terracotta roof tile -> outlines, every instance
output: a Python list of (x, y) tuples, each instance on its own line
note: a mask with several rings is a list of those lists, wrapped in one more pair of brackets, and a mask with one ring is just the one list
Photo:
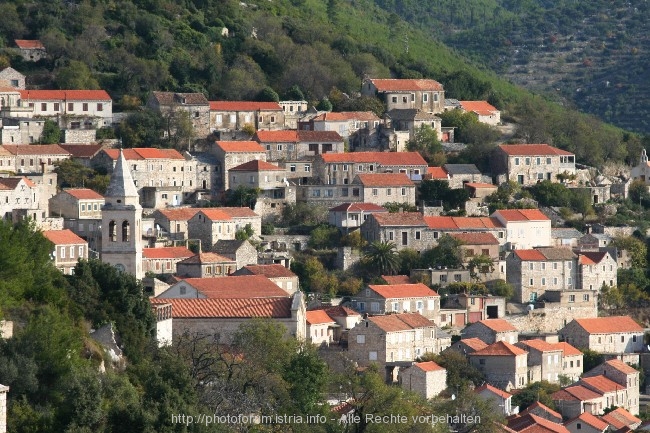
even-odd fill
[(585, 252), (583, 251), (579, 253), (579, 260), (580, 264), (585, 265), (595, 265), (601, 262), (609, 253), (605, 251), (603, 252), (596, 251), (592, 252)]
[[(123, 149), (123, 153), (126, 160), (164, 159), (184, 160), (184, 157), (177, 151), (173, 149), (143, 148), (133, 148), (131, 149)], [(119, 156), (120, 149), (105, 149), (106, 154), (112, 159), (116, 161)]]
[(443, 86), (438, 82), (431, 79), (370, 79), (379, 92), (389, 92), (393, 91), (397, 92), (410, 91), (443, 91)]
[(388, 210), (381, 206), (371, 203), (365, 203), (344, 203), (338, 206), (329, 209), (329, 211), (336, 212), (344, 211), (351, 212), (388, 212)]
[(507, 332), (518, 331), (511, 323), (504, 319), (486, 319), (476, 322), (483, 325), (496, 332)]
[(175, 209), (161, 209), (157, 211), (170, 221), (187, 221), (196, 215), (201, 209), (199, 208), (179, 208)]
[(401, 314), (395, 314), (369, 317), (368, 320), (372, 322), (385, 332), (394, 332), (408, 330), (425, 327), (434, 326), (434, 323), (417, 313), (405, 313)]
[(290, 278), (297, 277), (297, 275), (287, 268), (279, 264), (271, 264), (267, 265), (247, 265), (233, 274), (238, 275), (262, 275), (268, 278)]
[(493, 106), (486, 101), (459, 101), (460, 104), (465, 111), (470, 112), (485, 112), (489, 114), (498, 110)]
[(427, 362), (419, 362), (414, 364), (414, 366), (426, 372), (435, 371), (441, 371), (446, 369), (442, 367), (433, 361), (429, 361)]
[(472, 337), (474, 338), (470, 338), (462, 339), (458, 342), (466, 345), (475, 351), (477, 351), (483, 349), (489, 345), (482, 340), (476, 337)]
[(486, 384), (483, 385), (479, 387), (474, 390), (475, 393), (479, 393), (485, 390), (487, 390), (494, 394), (495, 394), (504, 399), (508, 399), (513, 395), (509, 393), (486, 383)]
[(59, 155), (70, 156), (70, 153), (65, 150), (60, 146), (56, 144), (50, 144), (48, 145), (3, 145), (2, 147), (6, 150), (13, 155)]
[(235, 264), (237, 262), (231, 259), (214, 253), (208, 252), (202, 252), (204, 253), (195, 254), (179, 262), (181, 264), (196, 264), (219, 263), (231, 263)]
[(401, 213), (373, 213), (370, 218), (375, 218), (380, 226), (419, 226), (426, 227), (425, 219), (420, 212), (403, 212)]
[(574, 319), (583, 329), (589, 333), (594, 334), (619, 333), (634, 332), (643, 332), (643, 328), (638, 324), (629, 316), (612, 316), (610, 317), (586, 318), (578, 319)]
[(379, 186), (377, 187), (400, 186), (414, 186), (414, 184), (405, 173), (375, 173), (373, 174), (359, 174), (356, 176), (362, 185), (368, 187), (372, 187)]
[(523, 355), (527, 353), (527, 352), (520, 348), (504, 341), (499, 341), (475, 352), (469, 354), (469, 356), (514, 356)]
[(69, 229), (62, 230), (49, 230), (43, 231), (43, 235), (55, 245), (71, 245), (88, 244), (85, 240), (78, 236)]
[(229, 171), (259, 172), (262, 171), (285, 171), (284, 169), (276, 165), (259, 160), (253, 160), (244, 163), (235, 167), (229, 169)]
[(26, 101), (41, 101), (45, 100), (62, 101), (102, 101), (106, 102), (111, 101), (111, 98), (105, 90), (20, 90), (21, 98)]
[(325, 163), (377, 163), (386, 166), (427, 166), (426, 162), (418, 152), (347, 152), (345, 153), (327, 153), (320, 155)]
[(249, 318), (256, 317), (287, 318), (291, 318), (291, 298), (248, 298), (226, 299), (169, 299), (151, 298), (152, 304), (167, 303), (172, 304), (172, 318)]
[(411, 284), (410, 277), (406, 275), (381, 275), (381, 279), (383, 280), (389, 285)]
[(601, 416), (601, 418), (603, 421), (617, 429), (625, 427), (635, 428), (637, 426), (642, 422), (642, 420), (633, 415), (628, 411), (623, 408), (619, 407), (605, 415)]
[(329, 316), (334, 318), (337, 317), (362, 317), (359, 313), (349, 308), (340, 305), (334, 306), (324, 305), (316, 307), (312, 310), (320, 309), (318, 310), (325, 310)]
[(424, 218), (429, 228), (443, 230), (484, 229), (502, 228), (502, 225), (495, 219), (484, 217), (462, 217), (440, 216), (428, 216)]
[(639, 373), (638, 370), (634, 369), (634, 368), (618, 359), (612, 359), (605, 362), (606, 365), (624, 374), (632, 374)]
[(429, 175), (431, 179), (442, 179), (446, 180), (450, 177), (449, 176), (446, 170), (442, 167), (428, 167), (427, 170), (427, 175)]
[(15, 190), (21, 182), (22, 180), (28, 187), (33, 188), (38, 187), (32, 181), (25, 177), (8, 177), (4, 178), (0, 178), (0, 190)]
[(371, 111), (367, 111), (361, 112), (353, 111), (351, 112), (328, 112), (317, 115), (313, 120), (316, 121), (348, 121), (352, 120), (361, 121), (380, 121), (379, 117)]
[(219, 208), (205, 208), (201, 209), (197, 212), (204, 215), (206, 219), (213, 221), (228, 221), (232, 219), (230, 215), (224, 211)]
[(570, 431), (564, 426), (545, 419), (536, 415), (528, 413), (522, 416), (511, 418), (508, 422), (508, 426), (514, 430), (523, 433), (570, 433)]
[(498, 189), (498, 186), (492, 184), (486, 183), (473, 183), (469, 182), (471, 183), (465, 183), (464, 186), (475, 189)]
[(46, 49), (40, 40), (25, 40), (17, 39), (13, 42), (21, 49)]
[(189, 258), (195, 254), (186, 247), (160, 247), (158, 248), (143, 248), (142, 254), (143, 258), (148, 259), (182, 259)]
[(573, 153), (569, 152), (550, 146), (547, 144), (519, 144), (503, 145), (504, 144), (497, 146), (509, 156), (535, 156), (574, 155)]
[(400, 298), (440, 296), (438, 294), (427, 286), (421, 283), (417, 283), (415, 284), (380, 285), (369, 285), (368, 287), (378, 294), (380, 296), (387, 299)]
[(543, 340), (539, 339), (533, 339), (529, 340), (524, 340), (517, 343), (517, 346), (521, 347), (525, 349), (527, 348), (531, 348), (541, 352), (562, 351), (562, 348), (558, 347)]
[(580, 381), (581, 384), (599, 393), (603, 394), (609, 392), (616, 392), (624, 387), (603, 375), (597, 375), (599, 376), (583, 377)]
[[(576, 400), (587, 401), (601, 398), (601, 395), (581, 385), (574, 385), (563, 389), (552, 395), (553, 400)], [(557, 394), (562, 392), (565, 394)]]
[(169, 105), (182, 103), (188, 105), (209, 105), (208, 101), (204, 94), (200, 93), (178, 93), (172, 92), (152, 91), (153, 98), (157, 100), (160, 105)]
[(267, 278), (260, 275), (247, 275), (243, 276), (233, 276), (213, 278), (188, 278), (183, 281), (188, 284), (209, 298), (256, 298), (289, 297), (287, 293)]
[(216, 141), (215, 145), (225, 152), (238, 153), (248, 153), (252, 152), (257, 153), (266, 153), (265, 149), (258, 143), (254, 141)]
[(573, 346), (566, 342), (560, 342), (558, 343), (554, 343), (553, 346), (558, 347), (562, 350), (563, 350), (563, 356), (570, 356), (583, 355), (583, 353), (579, 350)]
[(277, 131), (257, 131), (252, 139), (260, 143), (288, 143), (298, 143), (298, 130), (279, 130)]
[(608, 428), (609, 424), (605, 422), (588, 412), (584, 412), (578, 416), (566, 422), (565, 425), (570, 425), (577, 421), (579, 421), (596, 429), (600, 431), (604, 431)]
[(241, 218), (258, 217), (260, 216), (248, 207), (221, 207), (219, 208), (213, 208), (223, 212), (227, 214), (233, 218)]
[(90, 189), (84, 188), (72, 188), (68, 189), (65, 189), (64, 192), (80, 200), (87, 199), (99, 200), (104, 198), (102, 195)]
[(514, 254), (522, 261), (546, 261), (547, 259), (541, 252), (535, 249), (524, 249), (520, 250), (514, 250)]
[(318, 324), (335, 323), (334, 319), (329, 316), (325, 310), (311, 310), (306, 312), (306, 320), (307, 324), (312, 325)]
[(90, 158), (96, 155), (98, 152), (102, 150), (103, 146), (99, 144), (60, 144), (61, 148), (70, 153), (73, 158)]
[(550, 221), (550, 219), (538, 209), (510, 209), (508, 210), (498, 210), (494, 212), (493, 216), (501, 215), (505, 221)]
[(209, 101), (210, 109), (212, 111), (282, 111), (282, 107), (276, 102), (240, 101)]
[(344, 140), (337, 131), (316, 131), (298, 130), (298, 140), (301, 142), (343, 142)]
[(456, 239), (460, 240), (463, 244), (472, 245), (498, 245), (499, 243), (492, 233), (486, 233), (478, 232), (476, 233), (452, 233), (451, 236)]
[(520, 415), (527, 414), (536, 409), (540, 409), (541, 411), (545, 412), (553, 417), (558, 419), (561, 420), (563, 418), (561, 414), (553, 410), (547, 406), (538, 401), (536, 402), (535, 402), (529, 406), (524, 410), (520, 412)]

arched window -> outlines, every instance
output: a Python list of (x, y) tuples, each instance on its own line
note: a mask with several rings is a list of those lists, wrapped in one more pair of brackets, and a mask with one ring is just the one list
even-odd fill
[(109, 238), (111, 242), (116, 242), (117, 235), (116, 234), (116, 225), (115, 221), (110, 221), (109, 226)]
[(130, 239), (130, 226), (129, 222), (125, 220), (122, 224), (122, 242), (128, 242)]

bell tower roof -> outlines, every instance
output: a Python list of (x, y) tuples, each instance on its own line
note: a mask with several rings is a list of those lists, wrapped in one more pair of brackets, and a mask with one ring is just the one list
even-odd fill
[(116, 164), (110, 179), (109, 185), (105, 193), (105, 197), (138, 197), (138, 193), (132, 176), (127, 163), (124, 157), (122, 150), (120, 149)]

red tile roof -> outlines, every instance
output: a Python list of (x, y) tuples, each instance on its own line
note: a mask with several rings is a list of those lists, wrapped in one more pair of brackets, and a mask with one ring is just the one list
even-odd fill
[(334, 131), (316, 131), (298, 130), (298, 138), (300, 142), (309, 142), (307, 141), (316, 142), (342, 142), (344, 141), (338, 132)]
[(593, 251), (595, 252), (579, 252), (579, 258), (580, 264), (585, 265), (595, 265), (601, 262), (609, 253), (605, 251), (606, 252)]
[(508, 399), (513, 395), (509, 393), (486, 383), (486, 384), (483, 385), (479, 387), (474, 390), (475, 393), (479, 393), (485, 390), (487, 390), (494, 394), (495, 394), (504, 399)]
[(523, 355), (528, 353), (522, 349), (504, 341), (499, 341), (475, 352), (469, 354), (469, 356), (514, 356)]
[(599, 393), (603, 394), (609, 392), (615, 392), (624, 388), (625, 387), (615, 382), (603, 375), (597, 375), (599, 376), (583, 377), (580, 381), (581, 384)]
[(272, 164), (259, 160), (252, 160), (232, 168), (228, 171), (243, 171), (248, 172), (271, 171), (285, 171), (284, 169)]
[(319, 114), (318, 116), (314, 117), (313, 121), (347, 121), (351, 120), (364, 121), (380, 121), (379, 117), (372, 111), (358, 112), (354, 111), (352, 112), (330, 112)]
[(496, 332), (505, 332), (518, 331), (511, 323), (504, 319), (485, 319), (477, 322)]
[[(297, 277), (297, 275), (287, 268), (279, 264), (271, 264), (267, 265), (247, 265), (242, 268), (246, 272), (251, 275), (262, 275), (268, 278), (290, 278)], [(243, 272), (242, 275), (246, 275)]]
[(219, 208), (203, 208), (198, 211), (203, 214), (207, 220), (214, 221), (230, 221), (231, 219), (230, 215)]
[[(252, 298), (222, 299), (167, 299), (153, 298), (149, 300), (154, 304), (172, 304), (172, 318), (244, 318), (261, 317), (280, 318), (291, 318), (291, 298)], [(212, 278), (215, 280), (224, 278)]]
[(514, 250), (514, 254), (522, 261), (546, 261), (547, 259), (541, 252), (535, 249), (525, 249), (521, 250)]
[(55, 245), (69, 245), (88, 244), (85, 240), (78, 236), (69, 229), (62, 230), (49, 230), (43, 231), (43, 235)]
[(575, 154), (550, 146), (547, 144), (516, 144), (506, 145), (502, 144), (502, 145), (497, 146), (509, 156), (544, 156), (563, 155), (563, 156)]
[(472, 338), (462, 339), (458, 342), (464, 344), (471, 348), (475, 351), (483, 349), (489, 345), (482, 340), (476, 337)]
[(253, 138), (256, 141), (262, 143), (279, 143), (277, 142), (285, 143), (289, 142), (294, 143), (298, 142), (298, 130), (280, 130), (278, 131), (257, 131)]
[(427, 297), (438, 296), (438, 294), (427, 286), (421, 283), (417, 283), (415, 284), (380, 285), (369, 285), (368, 287), (378, 294), (380, 296), (387, 299), (400, 298)]
[(483, 229), (488, 229), (503, 228), (500, 222), (493, 218), (483, 217), (462, 217), (440, 216), (426, 216), (424, 219), (428, 227), (433, 229), (444, 230)]
[(246, 275), (244, 276), (233, 276), (214, 278), (188, 278), (183, 281), (190, 285), (209, 298), (256, 298), (287, 297), (290, 295), (264, 276), (258, 275)]
[(578, 416), (566, 422), (565, 425), (570, 425), (578, 421), (588, 425), (600, 431), (605, 431), (609, 425), (605, 422), (588, 412), (584, 412)]
[(187, 221), (193, 217), (197, 213), (202, 209), (199, 208), (179, 208), (175, 209), (161, 209), (157, 211), (164, 216), (170, 221)]
[(358, 174), (357, 177), (363, 186), (370, 187), (409, 186), (414, 186), (414, 184), (405, 173), (375, 173), (373, 174)]
[(558, 391), (552, 395), (553, 400), (574, 400), (587, 401), (601, 398), (601, 395), (581, 385), (573, 385), (575, 386), (570, 386), (562, 390)]
[(420, 212), (403, 212), (401, 213), (373, 213), (371, 218), (375, 218), (380, 226), (419, 226), (426, 227), (425, 219)]
[(419, 328), (435, 326), (433, 322), (418, 313), (405, 313), (401, 314), (395, 314), (369, 317), (368, 320), (372, 322), (385, 332), (394, 332), (414, 329)]
[(254, 141), (216, 141), (215, 145), (225, 152), (238, 153), (248, 153), (252, 152), (257, 153), (266, 153), (265, 149), (258, 143)]
[(392, 285), (407, 284), (411, 284), (410, 277), (406, 275), (382, 275), (380, 279), (384, 280), (387, 284)]
[(442, 367), (433, 361), (429, 361), (427, 362), (419, 362), (414, 364), (414, 366), (418, 367), (420, 369), (426, 372), (435, 371), (441, 371), (446, 369)]
[(219, 208), (213, 208), (224, 212), (233, 218), (259, 217), (260, 216), (248, 207), (221, 207)]
[(318, 309), (325, 310), (330, 317), (351, 317), (353, 316), (358, 317), (362, 316), (359, 313), (349, 308), (340, 305), (334, 306), (322, 305), (317, 307), (313, 308), (314, 310)]
[(558, 351), (562, 351), (562, 348), (556, 346), (545, 341), (540, 339), (532, 339), (530, 340), (523, 340), (516, 344), (519, 346), (525, 346), (524, 349), (527, 347), (537, 350), (541, 352)]
[(583, 355), (583, 353), (579, 350), (573, 346), (566, 342), (561, 342), (557, 343), (552, 344), (555, 347), (559, 347), (562, 351), (563, 349), (563, 356), (570, 356)]
[(231, 259), (214, 253), (208, 252), (204, 252), (202, 253), (196, 254), (181, 261), (178, 263), (185, 264), (194, 264), (217, 263), (236, 263), (236, 261)]
[(311, 325), (322, 324), (335, 323), (334, 319), (329, 316), (325, 310), (311, 310), (306, 312), (306, 320), (307, 324)]
[(245, 101), (209, 101), (210, 109), (212, 111), (282, 111), (282, 107), (276, 102), (267, 102)]
[(142, 252), (143, 258), (148, 259), (183, 259), (191, 257), (195, 254), (186, 247), (160, 247), (158, 248), (144, 248)]
[(493, 216), (501, 215), (505, 221), (550, 221), (550, 219), (538, 209), (512, 209), (508, 210), (496, 210)]
[(68, 189), (65, 189), (64, 192), (80, 200), (87, 199), (97, 200), (104, 199), (102, 195), (90, 189), (84, 188), (72, 188)]
[(522, 416), (519, 416), (509, 419), (508, 426), (514, 430), (523, 433), (571, 433), (568, 429), (562, 425), (553, 422), (533, 414), (528, 413)]
[(467, 245), (498, 245), (499, 243), (492, 233), (486, 233), (478, 232), (476, 233), (452, 233), (451, 236), (456, 239)]
[(97, 154), (98, 152), (102, 150), (103, 146), (99, 144), (60, 144), (60, 147), (68, 152), (75, 158), (90, 158)]
[(459, 101), (460, 104), (465, 111), (470, 112), (484, 112), (489, 113), (499, 111), (493, 106), (486, 101)]
[(21, 180), (29, 187), (34, 188), (38, 186), (32, 182), (32, 181), (25, 177), (9, 177), (5, 178), (0, 178), (0, 190), (15, 190), (18, 186)]
[(40, 101), (44, 100), (63, 101), (102, 101), (106, 102), (111, 101), (111, 98), (105, 90), (20, 90), (21, 98), (26, 101)]
[(336, 212), (342, 211), (353, 212), (388, 212), (388, 210), (381, 206), (371, 203), (344, 203), (340, 205), (329, 209), (329, 211)]
[(613, 316), (609, 317), (587, 318), (578, 319), (574, 319), (584, 330), (591, 334), (621, 333), (634, 332), (643, 332), (643, 328), (638, 324), (629, 316)]
[(613, 359), (606, 361), (604, 364), (624, 374), (632, 374), (639, 373), (638, 370), (634, 369), (634, 368), (618, 359)]
[(370, 79), (379, 92), (392, 92), (415, 91), (443, 91), (443, 86), (438, 82), (431, 79)]
[(427, 173), (430, 177), (432, 179), (448, 179), (448, 174), (444, 167), (428, 167), (427, 169)]
[(40, 40), (25, 40), (17, 39), (13, 42), (21, 49), (46, 49)]
[(70, 153), (65, 150), (57, 144), (51, 144), (47, 145), (3, 145), (2, 147), (6, 150), (13, 155), (57, 155), (70, 156)]
[[(173, 149), (143, 148), (134, 148), (130, 149), (122, 149), (126, 160), (162, 159), (169, 159), (184, 160), (184, 157), (177, 151)], [(118, 160), (120, 149), (104, 149), (105, 153), (113, 160)]]
[(319, 155), (325, 163), (377, 163), (386, 166), (427, 166), (426, 162), (418, 152), (347, 152), (345, 153), (327, 153)]
[(563, 418), (561, 414), (553, 410), (547, 406), (538, 401), (536, 402), (535, 402), (529, 406), (524, 410), (520, 412), (520, 415), (525, 415), (523, 414), (531, 413), (533, 410), (538, 409), (560, 420)]
[(637, 426), (642, 422), (642, 420), (633, 415), (628, 411), (623, 408), (619, 407), (605, 415), (601, 416), (601, 418), (603, 421), (617, 429), (625, 427), (635, 428)]

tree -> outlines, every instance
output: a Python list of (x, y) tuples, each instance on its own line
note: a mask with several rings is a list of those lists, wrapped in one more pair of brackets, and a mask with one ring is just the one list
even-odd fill
[(86, 64), (82, 62), (74, 60), (70, 60), (68, 65), (57, 68), (54, 72), (56, 85), (60, 89), (99, 89), (100, 87), (98, 82), (92, 75), (90, 70)]
[(364, 260), (369, 269), (374, 270), (379, 275), (393, 275), (399, 266), (399, 258), (396, 249), (395, 243), (387, 241), (375, 241), (369, 244), (364, 254)]
[(235, 239), (238, 240), (246, 240), (250, 238), (254, 235), (254, 231), (251, 224), (246, 224), (246, 226), (245, 227), (241, 229), (236, 231), (235, 235)]
[(435, 362), (439, 365), (447, 369), (447, 385), (448, 389), (458, 392), (458, 390), (480, 385), (484, 382), (485, 378), (482, 373), (467, 361), (467, 358), (458, 352), (449, 350), (437, 355), (427, 353), (421, 357), (421, 361), (427, 361), (431, 360)]
[(316, 109), (320, 111), (332, 111), (332, 107), (333, 109), (331, 102), (326, 98), (322, 98), (316, 106)]
[(446, 181), (434, 179), (435, 180), (423, 180), (421, 183), (420, 192), (420, 196), (423, 202), (428, 203), (434, 203), (437, 201), (442, 201), (444, 209), (449, 210), (464, 207), (465, 202), (469, 199), (469, 195), (465, 189), (451, 189)]
[(593, 350), (584, 348), (579, 348), (583, 354), (583, 371), (587, 372), (601, 364), (605, 361), (604, 356), (600, 353)]
[(298, 85), (292, 85), (283, 95), (283, 100), (296, 101), (301, 101), (305, 99), (305, 97), (302, 91)]
[(568, 207), (570, 204), (570, 191), (563, 184), (546, 180), (538, 183), (531, 187), (530, 190), (533, 196), (541, 205), (546, 206)]
[(439, 140), (437, 131), (433, 129), (430, 125), (422, 124), (415, 132), (413, 139), (409, 140), (406, 147), (410, 151), (419, 152), (426, 161), (430, 162), (434, 159), (435, 155), (442, 152), (442, 146)]
[[(519, 406), (522, 411), (532, 404), (538, 401), (552, 409), (556, 409), (554, 402), (551, 396), (560, 389), (560, 386), (556, 384), (552, 384), (544, 380), (532, 383), (528, 385), (514, 396), (513, 397), (513, 405)], [(588, 371), (586, 367), (584, 371)]]
[[(472, 257), (468, 263), (468, 267), (470, 271), (470, 276), (477, 282), (485, 279), (486, 275), (494, 272), (494, 263), (489, 255), (477, 255)], [(481, 278), (481, 274), (483, 274), (483, 278)]]
[(137, 147), (152, 147), (159, 144), (163, 129), (164, 121), (162, 116), (158, 111), (147, 109), (134, 112), (130, 114), (118, 125), (116, 134), (121, 140), (123, 146), (128, 148)]
[(495, 296), (500, 296), (504, 297), (508, 300), (514, 296), (514, 288), (508, 283), (502, 279), (498, 279), (491, 283), (488, 289), (490, 293)]
[(382, 206), (390, 212), (388, 213), (409, 212), (417, 212), (417, 206), (406, 203), (394, 202), (385, 202)]
[(411, 270), (420, 267), (421, 263), (421, 257), (419, 253), (412, 249), (406, 248), (398, 251), (399, 261), (399, 273), (403, 275), (410, 275)]
[(647, 268), (647, 247), (645, 243), (638, 239), (632, 236), (627, 236), (625, 237), (617, 237), (612, 241), (611, 246), (627, 251), (631, 258), (631, 264), (633, 268)]
[(461, 266), (464, 258), (462, 249), (460, 247), (461, 241), (447, 234), (443, 234), (438, 240), (438, 244), (433, 248), (424, 252), (422, 255), (422, 264), (426, 267), (446, 266), (452, 268), (457, 268)]
[(279, 96), (273, 89), (269, 87), (266, 87), (263, 89), (257, 94), (256, 99), (257, 101), (266, 102), (279, 102)]
[(257, 188), (249, 188), (240, 184), (236, 189), (227, 189), (225, 196), (225, 206), (242, 207), (249, 207), (254, 210), (258, 198), (261, 191)]
[(88, 168), (77, 161), (72, 159), (66, 159), (54, 162), (55, 169), (54, 170), (57, 174), (57, 182), (60, 187), (83, 187), (85, 182), (88, 180), (93, 172), (93, 170)]
[(56, 144), (60, 142), (61, 136), (61, 131), (57, 123), (50, 119), (46, 119), (44, 122), (43, 131), (41, 135), (40, 142), (42, 144)]
[(339, 230), (333, 226), (323, 224), (318, 226), (312, 230), (310, 235), (309, 244), (312, 248), (319, 249), (327, 249), (336, 247), (339, 244), (340, 234)]
[(323, 400), (323, 395), (328, 379), (328, 366), (321, 358), (314, 347), (310, 345), (304, 345), (300, 349), (291, 359), (283, 372), (283, 377), (289, 384), (289, 393), (300, 412), (308, 414), (313, 412)]

